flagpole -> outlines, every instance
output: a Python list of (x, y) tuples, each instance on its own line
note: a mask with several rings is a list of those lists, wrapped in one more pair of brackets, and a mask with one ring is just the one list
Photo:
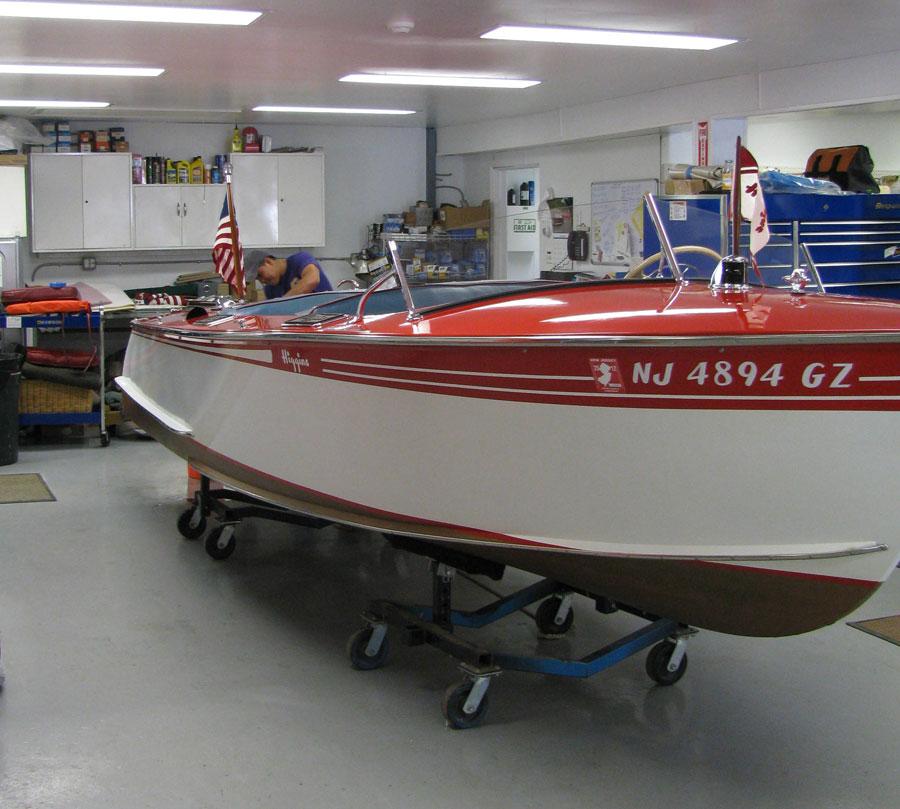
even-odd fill
[(234, 208), (232, 192), (231, 177), (226, 174), (226, 189), (229, 213), (230, 213), (230, 232), (232, 248), (232, 260), (234, 264), (234, 272), (235, 283), (231, 285), (232, 291), (238, 298), (243, 298), (246, 293), (242, 264), (242, 258), (236, 226), (236, 218)]
[(740, 177), (741, 159), (741, 138), (737, 135), (735, 160), (733, 166), (731, 191), (732, 195), (732, 228), (733, 248), (732, 253), (735, 257), (740, 255), (741, 205), (741, 181)]

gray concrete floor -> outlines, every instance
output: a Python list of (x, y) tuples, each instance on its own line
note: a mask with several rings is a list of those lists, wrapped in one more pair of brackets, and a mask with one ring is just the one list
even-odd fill
[[(239, 528), (237, 552), (226, 562), (211, 561), (200, 543), (181, 540), (174, 523), (185, 507), (186, 465), (153, 442), (115, 439), (106, 450), (91, 443), (29, 446), (1, 473), (41, 472), (58, 501), (0, 506), (0, 635), (7, 684), (0, 694), (0, 807), (164, 808), (404, 807), (649, 807), (821, 809), (895, 809), (900, 789), (900, 648), (841, 624), (801, 637), (765, 640), (701, 633), (691, 640), (687, 675), (673, 688), (655, 687), (645, 675), (643, 654), (585, 681), (506, 672), (492, 686), (485, 725), (465, 732), (446, 728), (439, 710), (442, 692), (459, 677), (454, 663), (431, 648), (407, 648), (395, 642), (388, 666), (368, 673), (350, 669), (344, 646), (368, 600), (382, 596), (423, 601), (430, 591), (426, 560), (391, 550), (378, 535), (328, 528), (318, 532), (253, 520)], [(630, 630), (634, 618), (594, 614), (588, 601), (578, 600), (575, 629), (562, 641), (536, 641), (532, 621), (520, 613), (481, 632), (479, 640), (505, 648), (579, 656)], [(900, 576), (895, 576), (853, 618), (879, 617), (900, 612)], [(481, 604), (483, 594), (465, 579), (455, 586), (462, 606)], [(498, 586), (508, 591), (532, 579), (513, 570)]]

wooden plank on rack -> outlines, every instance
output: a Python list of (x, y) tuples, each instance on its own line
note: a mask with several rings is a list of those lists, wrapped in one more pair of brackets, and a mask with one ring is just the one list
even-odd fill
[(0, 154), (0, 166), (19, 166), (23, 167), (27, 166), (27, 155), (21, 154)]

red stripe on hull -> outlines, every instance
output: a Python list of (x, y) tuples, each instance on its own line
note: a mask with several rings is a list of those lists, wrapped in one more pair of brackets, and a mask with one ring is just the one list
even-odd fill
[[(545, 404), (602, 407), (678, 409), (900, 411), (900, 362), (896, 345), (889, 344), (788, 345), (654, 348), (614, 347), (430, 347), (285, 340), (273, 337), (272, 341), (212, 340), (206, 345), (143, 334), (147, 338), (193, 352), (341, 382), (451, 396)], [(272, 363), (226, 355), (227, 350), (247, 350), (271, 349)]]

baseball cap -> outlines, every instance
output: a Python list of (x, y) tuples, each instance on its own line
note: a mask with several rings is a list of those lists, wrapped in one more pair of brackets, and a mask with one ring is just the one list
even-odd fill
[(251, 250), (244, 253), (244, 275), (246, 283), (251, 283), (255, 281), (257, 277), (259, 267), (269, 255), (261, 250)]

